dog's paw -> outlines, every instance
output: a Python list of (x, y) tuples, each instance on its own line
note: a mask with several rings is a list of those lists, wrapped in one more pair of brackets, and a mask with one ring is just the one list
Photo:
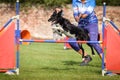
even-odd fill
[(53, 30), (58, 30), (62, 32), (65, 31), (60, 27), (52, 27)]

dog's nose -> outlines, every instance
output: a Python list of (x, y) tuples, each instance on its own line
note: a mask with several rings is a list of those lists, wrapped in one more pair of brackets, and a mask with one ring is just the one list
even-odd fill
[(49, 23), (51, 20), (51, 18), (49, 18), (48, 21)]
[(51, 19), (48, 19), (48, 23), (50, 20)]

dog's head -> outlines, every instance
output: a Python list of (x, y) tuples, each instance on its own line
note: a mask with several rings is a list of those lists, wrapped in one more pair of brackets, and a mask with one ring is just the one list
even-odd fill
[(56, 10), (55, 10), (48, 20), (48, 22), (52, 22), (52, 24), (58, 24), (59, 22), (59, 20), (62, 16), (63, 10), (58, 11)]

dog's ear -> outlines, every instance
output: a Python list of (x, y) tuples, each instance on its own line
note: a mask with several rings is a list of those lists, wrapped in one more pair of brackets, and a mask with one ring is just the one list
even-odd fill
[(54, 10), (54, 14), (57, 14), (57, 10)]
[(64, 15), (63, 14), (63, 10), (60, 10), (58, 14), (60, 16)]

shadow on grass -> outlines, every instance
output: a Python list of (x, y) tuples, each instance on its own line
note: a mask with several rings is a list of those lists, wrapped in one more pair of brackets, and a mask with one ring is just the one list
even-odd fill
[(71, 61), (61, 61), (65, 64), (63, 65), (79, 65), (80, 63), (81, 62)]
[(56, 71), (61, 70), (75, 70), (75, 68), (70, 68), (66, 67), (68, 68), (63, 68), (51, 67), (45, 67), (40, 69), (49, 70), (58, 70)]
[[(80, 66), (80, 63), (82, 62), (70, 61), (61, 61), (65, 64), (63, 65), (76, 65)], [(92, 68), (98, 67), (102, 67), (98, 64), (94, 64), (88, 63), (90, 64), (86, 65), (86, 68), (88, 66), (89, 67), (94, 67)], [(83, 67), (82, 65), (81, 67)]]
[(98, 64), (88, 64), (88, 66), (95, 68), (96, 67), (102, 67)]
[[(69, 67), (59, 67), (55, 66), (57, 67), (45, 67), (40, 69), (51, 70), (76, 70), (76, 68), (71, 67), (73, 68)], [(72, 65), (72, 66), (78, 64), (79, 64), (79, 62), (73, 61), (62, 61), (63, 65), (69, 65), (67, 66)]]
[[(48, 71), (69, 71), (69, 70), (73, 70), (74, 72), (75, 70), (81, 70), (81, 72), (85, 71), (85, 74), (87, 74), (87, 71), (88, 73), (97, 74), (99, 75), (101, 74), (101, 71), (100, 68), (102, 67), (98, 65), (95, 64), (91, 64), (91, 63), (86, 66), (80, 66), (80, 62), (77, 62), (77, 61), (62, 61), (63, 65), (62, 66), (57, 66), (56, 67), (54, 66), (53, 68), (52, 66), (44, 67), (40, 69), (43, 69), (43, 70), (48, 70)], [(65, 66), (65, 67), (64, 66)], [(79, 66), (79, 67), (78, 67)], [(82, 70), (81, 69), (82, 69)]]

